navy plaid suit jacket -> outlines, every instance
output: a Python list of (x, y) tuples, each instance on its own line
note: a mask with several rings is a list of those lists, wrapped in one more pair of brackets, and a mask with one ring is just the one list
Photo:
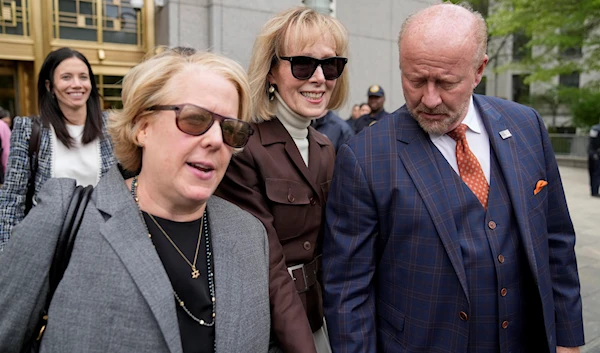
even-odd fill
[[(468, 352), (469, 325), (458, 316), (461, 311), (469, 312), (468, 288), (456, 229), (448, 198), (458, 195), (451, 185), (444, 185), (435, 161), (435, 146), (403, 107), (341, 146), (337, 157), (332, 184), (326, 209), (326, 225), (323, 254), (324, 268), (324, 306), (332, 346), (334, 353), (385, 352)], [(578, 346), (584, 344), (580, 287), (574, 250), (575, 236), (554, 154), (542, 120), (533, 109), (511, 102), (489, 97), (474, 95), (475, 106), (481, 115), (506, 183), (511, 204), (527, 258), (528, 268), (537, 285), (541, 299), (544, 327), (551, 352), (555, 352), (556, 346)], [(535, 195), (534, 190), (538, 180), (546, 180), (549, 184)], [(509, 129), (511, 137), (503, 139), (498, 132)]]

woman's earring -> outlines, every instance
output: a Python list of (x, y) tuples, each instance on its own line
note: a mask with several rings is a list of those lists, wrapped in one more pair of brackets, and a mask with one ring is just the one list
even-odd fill
[(275, 87), (271, 84), (270, 83), (268, 90), (269, 100), (271, 101), (273, 100), (275, 96), (274, 91), (275, 93)]

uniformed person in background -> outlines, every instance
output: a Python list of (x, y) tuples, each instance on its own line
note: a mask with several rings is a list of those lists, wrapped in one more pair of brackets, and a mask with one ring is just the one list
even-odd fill
[(337, 153), (338, 149), (352, 137), (355, 135), (354, 131), (347, 123), (347, 122), (340, 118), (337, 114), (330, 110), (326, 110), (321, 118), (311, 120), (311, 126), (324, 135), (332, 142)]
[(599, 193), (600, 183), (600, 124), (596, 124), (590, 128), (590, 138), (588, 150), (588, 166), (590, 177), (591, 192), (591, 196), (596, 197), (600, 197)]
[(371, 109), (370, 114), (364, 115), (359, 118), (355, 124), (355, 131), (356, 133), (360, 132), (363, 128), (370, 126), (383, 117), (388, 114), (384, 109), (385, 95), (384, 90), (380, 86), (375, 84), (370, 86), (368, 90), (368, 104)]

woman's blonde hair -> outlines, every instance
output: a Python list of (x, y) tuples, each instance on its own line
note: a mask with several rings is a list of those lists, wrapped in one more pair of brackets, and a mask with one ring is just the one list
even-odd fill
[[(275, 101), (271, 101), (267, 91), (269, 86), (268, 75), (272, 67), (280, 61), (280, 56), (285, 56), (290, 44), (297, 48), (303, 48), (312, 44), (323, 38), (323, 33), (331, 35), (337, 56), (347, 56), (348, 38), (346, 29), (337, 19), (319, 13), (309, 8), (303, 7), (295, 7), (280, 13), (266, 23), (262, 28), (254, 44), (252, 56), (248, 71), (254, 106), (252, 120), (258, 123), (271, 119), (275, 114)], [(343, 105), (347, 97), (348, 91), (348, 69), (344, 71), (337, 81), (327, 108), (336, 109)]]
[(249, 85), (246, 73), (240, 65), (231, 59), (213, 53), (199, 52), (192, 48), (179, 47), (171, 49), (167, 49), (156, 55), (150, 57), (130, 70), (123, 79), (122, 97), (123, 107), (122, 111), (113, 111), (109, 119), (108, 127), (114, 146), (114, 153), (123, 168), (129, 171), (137, 172), (141, 169), (142, 149), (137, 140), (137, 134), (151, 114), (146, 110), (152, 106), (164, 104), (164, 99), (169, 96), (168, 85), (169, 80), (187, 68), (199, 66), (220, 75), (233, 84), (238, 92), (238, 119), (249, 122), (252, 110), (252, 104)]

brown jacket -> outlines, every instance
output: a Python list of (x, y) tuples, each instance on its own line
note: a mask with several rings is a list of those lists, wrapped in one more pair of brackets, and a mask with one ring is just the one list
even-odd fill
[(323, 224), (326, 199), (332, 177), (335, 156), (333, 144), (324, 136), (309, 126), (309, 168), (305, 164), (299, 151), (292, 138), (277, 118), (253, 126), (255, 133), (241, 153), (234, 155), (216, 194), (238, 205), (258, 218), (264, 223), (270, 241), (270, 295), (272, 315), (272, 326), (283, 352), (315, 352), (311, 331), (307, 323), (307, 317), (313, 332), (321, 327), (323, 318), (321, 284), (317, 283), (301, 294), (296, 294), (296, 286), (286, 267), (309, 262), (322, 253)]

